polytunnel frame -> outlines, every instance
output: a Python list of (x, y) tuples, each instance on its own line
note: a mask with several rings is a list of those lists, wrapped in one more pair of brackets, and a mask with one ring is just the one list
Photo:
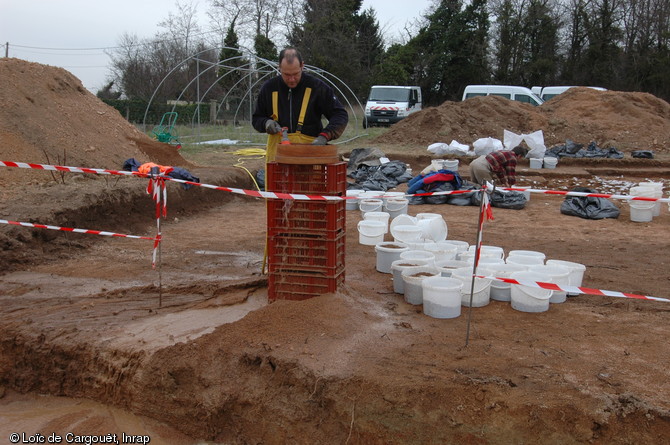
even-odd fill
[[(196, 100), (197, 108), (191, 121), (191, 126), (195, 128), (197, 116), (197, 142), (200, 142), (200, 105), (205, 101), (207, 96), (220, 80), (233, 72), (240, 71), (245, 73), (224, 96), (221, 100), (216, 102), (216, 116), (218, 116), (226, 100), (234, 89), (248, 81), (248, 87), (243, 95), (235, 111), (233, 123), (237, 121), (237, 116), (242, 113), (241, 106), (247, 98), (249, 105), (248, 121), (249, 121), (249, 135), (255, 132), (251, 124), (253, 111), (252, 106), (252, 93), (259, 84), (273, 74), (279, 75), (278, 62), (259, 57), (249, 51), (244, 55), (234, 56), (214, 63), (199, 57), (204, 53), (216, 50), (220, 53), (224, 49), (240, 51), (240, 48), (222, 47), (203, 50), (179, 62), (164, 76), (155, 89), (147, 105), (143, 119), (143, 128), (146, 133), (147, 124), (146, 120), (155, 97), (167, 79), (182, 67), (192, 61), (196, 61), (196, 74), (184, 87), (172, 105), (171, 112), (175, 111), (177, 105), (186, 92), (195, 82), (196, 88)], [(354, 106), (345, 91), (354, 99), (360, 109), (364, 114), (364, 107), (349, 86), (338, 77), (327, 71), (311, 65), (305, 64), (307, 72), (320, 78), (334, 89), (340, 96), (350, 110), (354, 110)], [(214, 81), (207, 87), (202, 95), (200, 89), (200, 77), (212, 69), (225, 68), (231, 68), (228, 64), (232, 61), (245, 58), (250, 61), (241, 66), (235, 66), (232, 70), (228, 70), (222, 75), (217, 75)], [(359, 134), (358, 116), (353, 112), (354, 135), (346, 140), (332, 142), (336, 144), (345, 143), (367, 134)], [(201, 72), (200, 67), (201, 62), (209, 66)], [(247, 144), (258, 145), (258, 143), (243, 142), (239, 145)], [(336, 82), (342, 85), (341, 89)]]

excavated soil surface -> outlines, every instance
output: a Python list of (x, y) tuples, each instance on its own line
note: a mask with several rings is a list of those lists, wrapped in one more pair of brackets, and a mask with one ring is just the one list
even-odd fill
[[(395, 293), (390, 276), (375, 271), (375, 248), (358, 244), (359, 211), (347, 211), (346, 282), (338, 292), (303, 301), (267, 302), (267, 277), (262, 272), (266, 228), (264, 200), (198, 187), (187, 191), (168, 183), (168, 216), (161, 221), (163, 239), (158, 268), (151, 268), (152, 241), (1, 225), (0, 234), (0, 437), (6, 442), (12, 432), (28, 436), (146, 434), (152, 443), (303, 444), (446, 444), (617, 444), (666, 443), (670, 434), (670, 382), (668, 374), (670, 303), (589, 295), (575, 296), (539, 315), (515, 311), (506, 303), (495, 301), (450, 320), (433, 319)], [(670, 131), (668, 104), (645, 94), (606, 92), (622, 105), (634, 100), (637, 117), (624, 113), (625, 106), (605, 107), (600, 97), (578, 91), (534, 110), (490, 98), (474, 101), (487, 109), (469, 114), (460, 103), (446, 103), (412, 118), (417, 128), (441, 113), (459, 120), (438, 119), (419, 133), (410, 133), (410, 118), (391, 128), (374, 145), (419, 170), (429, 163), (422, 134), (428, 131), (467, 143), (472, 142), (444, 128), (457, 128), (463, 135), (499, 137), (504, 128), (521, 133), (543, 128), (558, 139), (611, 141), (627, 154), (624, 160), (561, 161), (555, 170), (519, 168), (520, 185), (566, 190), (577, 184), (615, 193), (643, 180), (670, 182), (666, 148)], [(226, 166), (226, 156), (212, 156), (207, 165), (182, 158), (172, 147), (152, 141), (91, 95), (65, 70), (9, 59), (0, 59), (0, 160), (118, 169), (127, 158), (185, 167), (206, 183), (253, 190), (253, 184), (245, 170)], [(587, 220), (559, 214), (560, 196), (534, 194), (523, 210), (493, 209), (495, 219), (484, 224), (484, 243), (505, 248), (543, 251), (548, 257), (586, 264), (585, 287), (669, 298), (670, 213), (666, 204), (650, 223), (631, 222), (629, 205), (614, 201), (621, 210), (619, 219)], [(154, 236), (156, 231), (154, 207), (143, 179), (40, 171), (0, 166), (0, 219)], [(410, 206), (410, 213), (437, 212), (448, 222), (448, 238), (475, 242), (478, 208), (443, 205)], [(631, 149), (654, 149), (656, 160), (630, 159)], [(466, 159), (459, 170), (467, 177)]]

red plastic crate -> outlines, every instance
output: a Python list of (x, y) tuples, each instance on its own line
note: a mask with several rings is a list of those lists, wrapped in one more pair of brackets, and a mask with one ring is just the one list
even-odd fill
[(344, 283), (345, 279), (344, 269), (342, 269), (335, 274), (330, 276), (319, 272), (299, 271), (285, 271), (281, 273), (270, 273), (268, 277), (268, 298), (270, 301), (283, 299), (284, 300), (304, 300), (327, 293), (337, 291), (338, 287)]
[(281, 234), (291, 234), (295, 233), (304, 234), (323, 234), (330, 231), (332, 239), (346, 229), (346, 203), (342, 201), (304, 201), (290, 200), (268, 199), (267, 204), (267, 221), (268, 235), (273, 236)]
[(345, 263), (345, 233), (341, 232), (339, 236), (331, 240), (320, 237), (308, 237), (292, 235), (284, 235), (272, 236), (268, 238), (268, 264), (270, 273), (279, 272), (283, 270), (298, 270), (320, 271), (327, 274), (343, 268)]
[(346, 170), (347, 164), (343, 162), (332, 164), (281, 164), (273, 162), (267, 164), (265, 179), (265, 186), (267, 191), (286, 193), (341, 196), (345, 196), (347, 187)]

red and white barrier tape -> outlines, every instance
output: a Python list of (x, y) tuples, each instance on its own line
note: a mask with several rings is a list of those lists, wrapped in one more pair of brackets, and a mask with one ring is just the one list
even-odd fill
[(96, 230), (73, 228), (63, 227), (33, 223), (21, 222), (0, 219), (0, 224), (16, 225), (18, 226), (38, 228), (70, 232), (116, 237), (151, 240), (155, 240), (155, 237), (151, 237), (132, 235), (123, 234), (111, 232)]
[[(258, 191), (218, 186), (182, 180), (164, 176), (160, 176), (170, 181), (240, 194), (253, 197), (279, 199), (310, 200), (336, 200), (358, 199), (358, 197), (352, 196), (343, 197), (324, 195), (311, 195)], [(24, 168), (57, 171), (65, 171), (83, 173), (136, 176), (141, 177), (150, 177), (150, 175), (133, 172), (104, 169), (62, 166), (4, 161), (0, 161), (0, 166)], [(509, 187), (503, 188), (498, 189), (516, 191), (525, 191), (536, 193), (571, 196), (611, 198), (615, 199), (649, 201), (670, 202), (670, 198), (658, 198), (638, 196), (593, 193), (575, 192), (554, 190), (532, 189)], [(472, 190), (460, 190), (429, 192), (404, 196), (422, 196), (459, 194), (477, 192), (477, 188)], [(378, 198), (384, 197), (385, 193), (380, 191)]]
[(559, 285), (555, 283), (543, 282), (537, 282), (500, 277), (476, 275), (474, 276), (481, 278), (495, 280), (513, 284), (558, 291), (563, 291), (575, 294), (584, 294), (606, 296), (622, 298), (626, 298), (658, 301), (665, 302), (670, 302), (670, 299), (621, 292), (565, 285)]

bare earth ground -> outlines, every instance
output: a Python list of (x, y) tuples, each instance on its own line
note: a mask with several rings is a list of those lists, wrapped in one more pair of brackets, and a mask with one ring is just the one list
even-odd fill
[[(188, 444), (202, 441), (231, 444), (337, 443), (382, 444), (434, 443), (483, 444), (657, 444), (670, 442), (670, 384), (668, 378), (668, 303), (581, 295), (538, 315), (518, 312), (500, 301), (472, 311), (469, 346), (465, 347), (467, 312), (453, 320), (432, 319), (394, 293), (390, 276), (376, 272), (374, 248), (358, 244), (358, 212), (347, 213), (346, 285), (336, 293), (301, 302), (267, 302), (266, 277), (261, 274), (265, 232), (265, 205), (259, 199), (199, 188), (185, 191), (170, 183), (160, 270), (151, 270), (151, 241), (104, 237), (16, 227), (0, 227), (0, 352), (0, 440), (6, 443), (10, 433), (148, 434), (154, 443)], [(66, 134), (68, 165), (118, 169), (127, 157), (185, 166), (206, 183), (253, 189), (246, 171), (228, 167), (186, 161), (136, 133), (120, 116), (101, 119), (117, 130), (94, 135), (70, 125), (83, 119), (74, 109), (111, 111), (86, 93), (68, 72), (5, 58), (0, 63), (1, 78), (11, 79), (9, 88), (0, 88), (0, 98), (6, 105), (0, 121), (0, 160), (45, 163), (46, 148), (53, 144), (52, 163), (60, 151), (53, 135)], [(561, 196), (534, 195), (523, 211), (494, 209), (495, 219), (485, 225), (484, 243), (505, 248), (539, 250), (551, 257), (586, 264), (584, 286), (669, 298), (670, 220), (667, 204), (651, 223), (630, 222), (628, 205), (615, 201), (622, 211), (619, 219), (585, 220), (560, 214)], [(153, 206), (142, 179), (76, 175), (54, 178), (47, 172), (0, 168), (0, 218), (153, 236)], [(670, 168), (666, 150), (670, 125), (666, 102), (640, 108), (641, 122), (628, 115), (628, 128), (646, 142), (630, 149), (655, 149), (657, 160), (560, 161), (556, 170), (520, 169), (520, 183), (553, 190), (583, 185), (603, 190), (617, 181), (661, 180), (670, 187)], [(438, 212), (447, 220), (450, 238), (475, 242), (477, 207), (410, 206), (410, 213)], [(417, 170), (428, 163), (424, 142), (394, 137), (397, 125), (375, 143), (393, 158), (407, 161)], [(34, 104), (38, 95), (62, 110), (57, 114)], [(40, 122), (44, 135), (22, 131), (24, 122)], [(506, 124), (501, 127), (520, 132), (533, 130)], [(613, 113), (614, 128), (621, 129), (620, 115)], [(590, 124), (579, 115), (579, 129)], [(463, 121), (476, 133), (476, 123)], [(497, 100), (481, 106), (497, 108)]]

